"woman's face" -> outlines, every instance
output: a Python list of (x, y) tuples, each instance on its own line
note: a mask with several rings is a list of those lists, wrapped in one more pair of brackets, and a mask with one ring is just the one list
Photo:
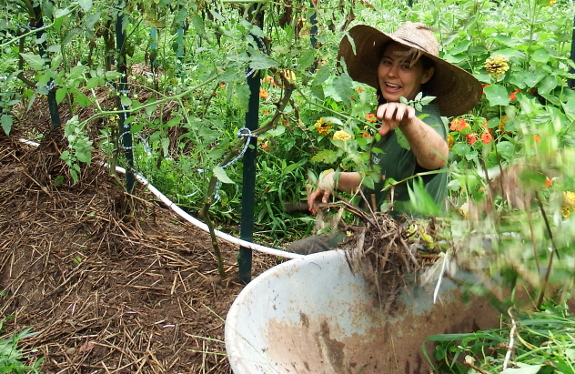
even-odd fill
[(420, 59), (412, 65), (411, 60), (410, 48), (397, 43), (392, 43), (385, 49), (378, 67), (378, 78), (380, 89), (384, 98), (389, 102), (399, 102), (400, 97), (404, 97), (409, 100), (414, 99), (417, 94), (421, 91), (421, 86), (428, 81), (432, 77), (434, 70), (433, 66), (425, 71)]

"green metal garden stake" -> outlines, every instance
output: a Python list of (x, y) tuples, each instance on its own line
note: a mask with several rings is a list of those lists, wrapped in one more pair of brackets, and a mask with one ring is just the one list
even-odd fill
[[(242, 206), (240, 230), (240, 238), (245, 241), (252, 242), (253, 238), (254, 206), (255, 194), (255, 174), (257, 150), (257, 138), (251, 137), (246, 141), (250, 142), (250, 146), (244, 154), (242, 198)], [(258, 70), (247, 79), (250, 90), (250, 95), (246, 117), (246, 127), (252, 131), (258, 128), (259, 95), (260, 85), (260, 75)], [(252, 250), (244, 247), (240, 247), (238, 256), (239, 276), (241, 282), (247, 285), (251, 280), (252, 254)]]
[[(59, 116), (58, 105), (56, 99), (56, 88), (53, 83), (55, 81), (51, 78), (46, 87), (48, 91), (47, 95), (48, 107), (51, 120), (51, 129), (55, 130), (61, 127), (61, 121)], [(42, 30), (37, 33), (36, 38), (38, 45), (40, 56), (46, 59), (46, 66), (50, 65), (47, 51), (46, 42), (44, 39), (45, 32)], [(39, 28), (44, 27), (42, 10), (40, 6), (36, 6), (33, 8), (34, 12), (33, 22), (30, 27)]]
[[(241, 211), (240, 236), (241, 239), (249, 242), (253, 241), (254, 206), (255, 200), (255, 180), (257, 148), (257, 137), (249, 137), (246, 141), (250, 142), (250, 146), (244, 155), (243, 162), (242, 213)], [(246, 123), (245, 127), (252, 131), (258, 128), (259, 105), (260, 75), (259, 71), (255, 71), (247, 77), (250, 94), (246, 116)], [(241, 283), (246, 284), (251, 281), (252, 255), (252, 249), (240, 246), (238, 256), (239, 278)], [(259, 25), (263, 25), (263, 12), (260, 12), (257, 17)]]
[[(121, 9), (121, 5), (119, 5), (119, 10), (116, 21), (116, 33), (117, 59), (117, 71), (122, 74), (117, 89), (120, 95), (128, 95), (127, 74), (126, 62), (127, 64), (125, 45), (125, 31), (123, 27), (123, 12)], [(133, 171), (134, 162), (133, 162), (132, 139), (130, 128), (130, 124), (126, 123), (127, 113), (120, 113), (118, 125), (120, 129), (122, 139), (123, 151), (127, 160), (126, 177), (126, 189), (129, 193), (133, 193), (135, 179)], [(122, 103), (120, 98), (119, 100), (121, 108), (124, 110), (126, 109)]]

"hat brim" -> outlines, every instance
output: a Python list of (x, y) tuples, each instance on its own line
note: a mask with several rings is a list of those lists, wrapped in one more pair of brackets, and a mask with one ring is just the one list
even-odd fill
[[(390, 41), (394, 41), (405, 46), (417, 49), (434, 62), (434, 74), (426, 85), (427, 89), (426, 94), (437, 97), (433, 102), (438, 104), (442, 116), (458, 116), (468, 112), (480, 101), (482, 94), (482, 87), (480, 82), (472, 75), (466, 71), (438, 57), (428, 53), (412, 43), (382, 32), (370, 26), (364, 25), (358, 25), (349, 30), (349, 35), (344, 36), (340, 43), (338, 57), (338, 61), (343, 57), (347, 67), (348, 73), (353, 79), (379, 89), (377, 72), (384, 46)], [(353, 39), (356, 53), (354, 53), (349, 38)]]

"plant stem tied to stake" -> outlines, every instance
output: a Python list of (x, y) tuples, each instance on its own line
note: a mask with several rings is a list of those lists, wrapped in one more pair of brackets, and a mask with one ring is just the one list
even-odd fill
[[(214, 194), (218, 180), (216, 176), (212, 175), (209, 184), (205, 202), (200, 214), (208, 226), (214, 250), (218, 263), (218, 271), (221, 278), (225, 278), (225, 272), (221, 255), (216, 237), (214, 225), (209, 216), (209, 210), (214, 200)], [(282, 115), (283, 111), (287, 105), (295, 88), (289, 77), (280, 71), (284, 85), (282, 99), (278, 102), (276, 110), (272, 119), (268, 123), (250, 132), (254, 135), (260, 135), (276, 127), (278, 122)], [(241, 152), (244, 147), (245, 142), (250, 141), (251, 137), (241, 137), (233, 147), (225, 158), (220, 162), (219, 166), (225, 165), (237, 156)], [(271, 70), (275, 72), (273, 68)]]

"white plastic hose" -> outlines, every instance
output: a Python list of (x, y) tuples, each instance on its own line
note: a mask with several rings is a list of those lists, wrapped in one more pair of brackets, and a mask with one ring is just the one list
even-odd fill
[[(169, 208), (181, 217), (195, 226), (206, 232), (209, 232), (209, 228), (206, 224), (191, 216), (170, 200), (156, 188), (143, 176), (135, 171), (134, 175), (138, 181), (144, 185), (152, 194), (158, 198)], [(302, 257), (303, 255), (272, 248), (248, 242), (230, 235), (217, 230), (215, 230), (215, 235), (219, 238), (228, 242), (263, 253), (275, 256), (292, 259)], [(20, 141), (31, 146), (38, 146), (40, 144), (26, 139), (20, 139)], [(122, 167), (116, 166), (115, 169), (119, 172), (125, 174), (126, 170)], [(106, 167), (110, 167), (107, 163), (101, 162), (97, 162)]]

